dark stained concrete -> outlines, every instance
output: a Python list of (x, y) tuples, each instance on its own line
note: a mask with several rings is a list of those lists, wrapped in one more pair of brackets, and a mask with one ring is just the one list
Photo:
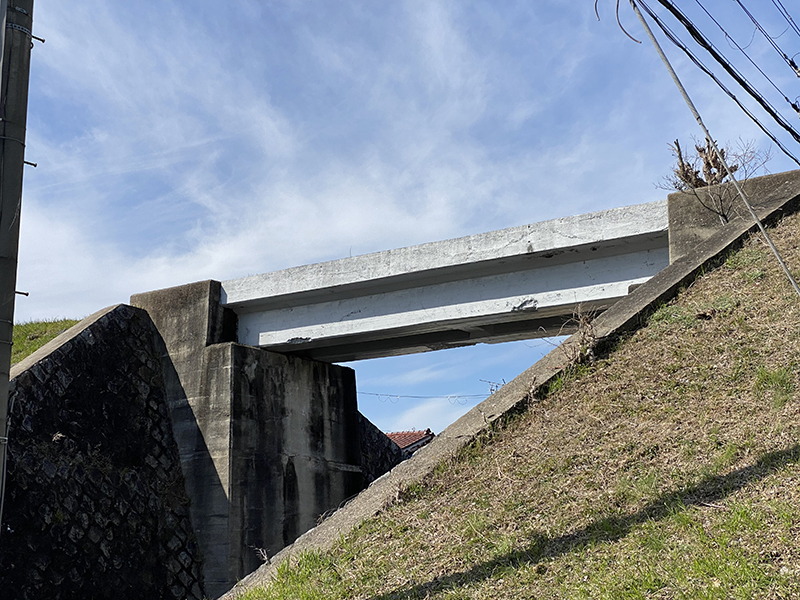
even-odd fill
[(219, 304), (220, 282), (208, 281), (133, 296), (130, 303), (147, 311), (158, 329), (167, 352), (162, 356), (167, 396), (191, 505), (192, 518), (204, 558), (205, 585), (208, 594), (215, 598), (262, 564), (261, 549), (271, 556), (316, 524), (320, 516), (362, 490), (366, 482), (395, 465), (400, 459), (399, 449), (393, 450), (357, 410), (355, 376), (350, 368), (279, 354), (235, 343), (235, 315)]

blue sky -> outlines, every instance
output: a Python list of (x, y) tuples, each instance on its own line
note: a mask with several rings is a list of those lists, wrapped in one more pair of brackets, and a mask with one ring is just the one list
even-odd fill
[[(592, 2), (537, 1), (255, 1), (164, 0), (156, 3), (36, 0), (34, 32), (48, 41), (33, 48), (26, 158), (40, 165), (25, 174), (18, 288), (31, 294), (17, 299), (17, 320), (84, 316), (139, 292), (206, 279), (219, 280), (663, 198), (666, 192), (655, 187), (673, 163), (667, 143), (701, 134), (649, 43), (634, 44), (617, 28), (612, 0), (599, 0), (601, 22), (596, 21)], [(365, 362), (355, 365), (361, 392), (441, 398), (360, 398), (363, 411), (384, 429), (442, 427), (472, 405), (489, 384), (510, 380), (553, 346), (532, 341)], [(766, 137), (702, 74), (671, 48), (666, 48), (712, 132), (719, 141), (750, 139), (767, 148)], [(704, 2), (793, 101), (800, 92), (797, 79), (730, 0)], [(800, 51), (800, 40), (768, 2), (750, 3), (790, 56)], [(691, 0), (678, 1), (746, 73), (752, 72)], [(625, 1), (620, 16), (630, 32), (646, 40)], [(776, 152), (770, 171), (789, 170), (794, 165)], [(760, 90), (770, 92), (768, 84), (753, 77)]]

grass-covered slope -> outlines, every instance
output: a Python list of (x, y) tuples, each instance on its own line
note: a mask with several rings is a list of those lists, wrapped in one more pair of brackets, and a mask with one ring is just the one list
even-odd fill
[[(512, 422), (479, 440), (458, 458), (442, 465), (422, 486), (398, 491), (397, 502), (342, 540), (332, 552), (306, 555), (282, 565), (271, 587), (247, 593), (249, 599), (360, 598), (378, 600), (417, 598), (800, 598), (800, 303), (761, 239), (755, 237), (717, 269), (701, 277), (675, 301), (657, 310), (643, 327), (594, 364), (578, 366)], [(800, 273), (800, 217), (787, 217), (772, 233), (791, 269)]]
[(77, 320), (62, 319), (64, 320), (34, 321), (13, 325), (12, 365), (19, 362), (78, 322)]

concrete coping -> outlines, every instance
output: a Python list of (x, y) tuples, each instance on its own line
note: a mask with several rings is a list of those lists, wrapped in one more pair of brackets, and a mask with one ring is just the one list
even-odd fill
[(85, 318), (57, 336), (52, 340), (35, 351), (18, 363), (13, 365), (10, 372), (10, 379), (13, 379), (23, 372), (48, 356), (77, 336), (86, 329), (106, 315), (118, 308), (122, 304), (116, 304), (100, 310)]

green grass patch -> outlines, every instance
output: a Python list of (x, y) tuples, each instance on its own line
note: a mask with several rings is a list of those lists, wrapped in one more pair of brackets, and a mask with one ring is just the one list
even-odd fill
[(650, 324), (655, 325), (657, 329), (661, 329), (671, 326), (693, 327), (696, 323), (695, 312), (686, 306), (675, 304), (665, 304), (653, 313), (650, 318)]
[(794, 389), (794, 379), (790, 368), (786, 367), (778, 368), (771, 370), (763, 366), (758, 368), (754, 387), (757, 397), (762, 398), (767, 396), (771, 398), (773, 408), (782, 408), (790, 398)]
[(14, 325), (13, 331), (12, 364), (19, 362), (80, 321), (65, 318), (59, 320), (32, 321)]

